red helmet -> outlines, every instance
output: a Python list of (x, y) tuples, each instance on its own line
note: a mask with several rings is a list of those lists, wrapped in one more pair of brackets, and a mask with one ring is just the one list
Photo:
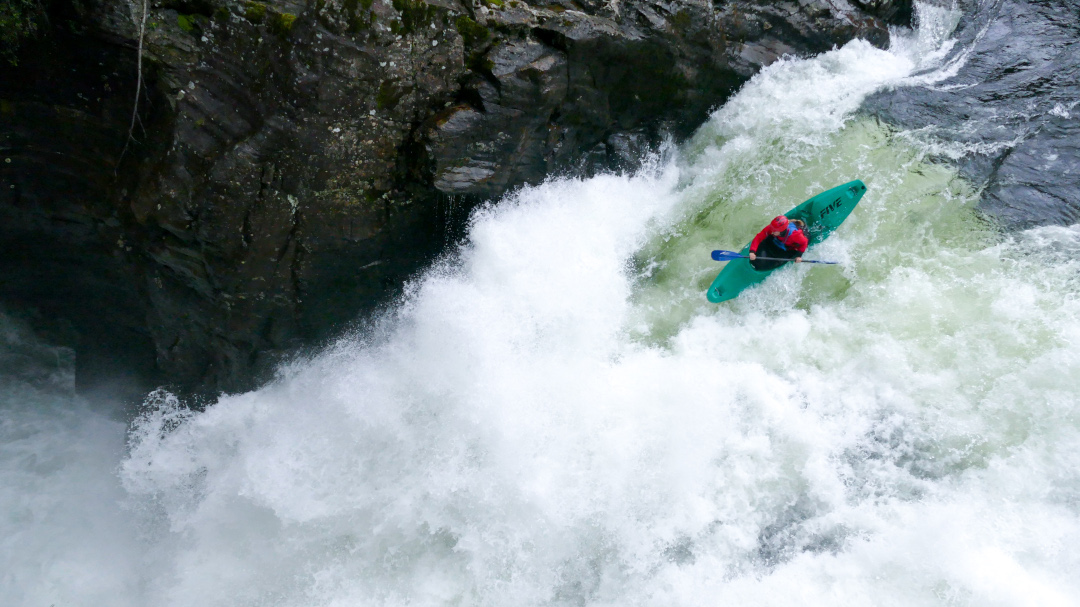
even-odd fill
[(774, 218), (769, 225), (769, 232), (778, 231), (782, 231), (786, 230), (789, 224), (789, 219), (782, 215)]

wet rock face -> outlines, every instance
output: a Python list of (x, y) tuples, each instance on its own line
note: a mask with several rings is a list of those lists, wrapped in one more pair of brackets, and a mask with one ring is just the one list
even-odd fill
[(126, 213), (114, 203), (121, 190), (133, 187), (126, 174), (115, 173), (131, 118), (131, 99), (114, 94), (119, 91), (134, 91), (135, 57), (123, 47), (62, 31), (27, 48), (17, 69), (0, 60), (0, 299), (7, 310), (25, 310), (49, 339), (79, 351), (79, 381), (84, 389), (96, 371), (119, 367), (146, 376), (154, 376), (154, 345), (146, 324), (147, 303), (141, 289), (138, 268), (129, 260), (134, 250)]
[(689, 2), (630, 2), (617, 5), (597, 4), (582, 7), (571, 3), (535, 7), (511, 1), (497, 10), (479, 9), (486, 28), (465, 39), (467, 59), (471, 68), (465, 79), (463, 102), (437, 115), (425, 137), (425, 150), (434, 162), (434, 186), (445, 193), (496, 196), (514, 185), (539, 179), (554, 171), (628, 166), (664, 133), (686, 136), (741, 83), (781, 55), (823, 51), (838, 42), (860, 36), (884, 45), (888, 37), (881, 21), (851, 9), (839, 15), (829, 4), (770, 2), (695, 3)]
[[(885, 45), (892, 1), (859, 8), (844, 2), (556, 0), (544, 5), (518, 1), (394, 0), (150, 1), (143, 41), (144, 75), (138, 127), (128, 139), (142, 4), (100, 0), (67, 8), (78, 27), (22, 51), (42, 58), (37, 69), (4, 67), (3, 79), (21, 84), (0, 91), (0, 140), (11, 163), (0, 167), (1, 209), (9, 219), (0, 238), (4, 256), (23, 279), (0, 286), (0, 298), (43, 309), (45, 315), (71, 319), (80, 335), (96, 325), (114, 339), (101, 352), (124, 351), (124, 341), (139, 341), (159, 379), (190, 387), (229, 390), (245, 389), (282, 354), (332, 335), (363, 310), (387, 299), (408, 276), (455, 238), (471, 205), (557, 171), (582, 173), (632, 165), (665, 135), (685, 136), (749, 76), (784, 53), (816, 53), (860, 36)], [(84, 83), (69, 90), (32, 74), (70, 70)], [(48, 267), (55, 277), (35, 283), (37, 267)], [(81, 44), (97, 49), (76, 66)], [(59, 155), (73, 159), (70, 166), (48, 160)]]
[(912, 0), (852, 0), (855, 5), (869, 14), (879, 17), (887, 23), (894, 25), (912, 26), (914, 8)]
[(931, 88), (909, 87), (879, 94), (868, 100), (865, 108), (891, 123), (920, 131), (920, 135), (957, 152), (944, 159), (958, 162), (964, 175), (985, 188), (978, 209), (1009, 230), (1051, 224), (1069, 225), (1080, 221), (1080, 126), (1077, 103), (1080, 78), (1080, 32), (1076, 23), (1080, 2), (1037, 3), (1007, 0), (980, 7), (972, 5), (959, 25), (954, 53), (968, 53), (956, 74)]

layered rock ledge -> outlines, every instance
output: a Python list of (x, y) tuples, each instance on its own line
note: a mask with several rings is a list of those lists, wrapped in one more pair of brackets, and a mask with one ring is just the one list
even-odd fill
[[(684, 137), (751, 75), (780, 56), (816, 53), (858, 37), (887, 45), (887, 23), (910, 19), (910, 2), (719, 0), (553, 0), (545, 5), (513, 0), (331, 0), (295, 1), (151, 0), (143, 29), (140, 0), (55, 1), (44, 34), (22, 43), (17, 65), (0, 67), (0, 301), (60, 325), (77, 352), (83, 385), (103, 369), (124, 367), (145, 378), (193, 389), (230, 391), (249, 388), (281, 355), (326, 338), (400, 289), (401, 282), (460, 235), (462, 223), (472, 205), (556, 172), (582, 173), (631, 166), (664, 136)], [(141, 31), (143, 54), (138, 118), (129, 138)]]

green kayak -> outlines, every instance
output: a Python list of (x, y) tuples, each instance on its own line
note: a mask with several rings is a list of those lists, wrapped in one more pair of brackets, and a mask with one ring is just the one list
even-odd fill
[[(800, 219), (806, 223), (809, 243), (812, 246), (825, 240), (849, 215), (865, 193), (867, 187), (859, 179), (823, 192), (803, 202), (784, 214), (790, 219)], [(762, 281), (777, 268), (761, 271), (755, 270), (750, 264), (748, 259), (737, 259), (727, 263), (708, 289), (707, 297), (710, 302), (717, 303), (735, 298), (745, 289)], [(741, 255), (749, 255), (749, 243), (741, 251)]]

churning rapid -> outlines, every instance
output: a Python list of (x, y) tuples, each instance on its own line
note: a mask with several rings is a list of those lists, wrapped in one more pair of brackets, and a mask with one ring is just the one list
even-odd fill
[[(45, 606), (682, 605), (1076, 605), (1080, 599), (1080, 296), (1080, 229), (1073, 225), (1001, 235), (973, 211), (979, 192), (915, 137), (857, 113), (863, 98), (885, 87), (932, 86), (964, 59), (947, 39), (959, 12), (921, 5), (916, 32), (896, 32), (889, 52), (857, 41), (813, 59), (783, 59), (754, 78), (689, 141), (634, 175), (558, 180), (523, 190), (475, 214), (466, 243), (410, 285), (405, 296), (378, 321), (312, 358), (293, 362), (262, 390), (223, 398), (201, 413), (182, 408), (167, 392), (155, 393), (131, 426), (70, 396), (63, 381), (6, 378), (0, 386), (0, 577), (0, 604)], [(847, 223), (807, 257), (841, 261), (841, 266), (789, 266), (732, 303), (709, 305), (703, 293), (719, 269), (709, 250), (739, 248), (771, 217), (823, 189), (860, 177), (870, 189)], [(2, 334), (7, 352), (30, 338), (5, 319)]]

